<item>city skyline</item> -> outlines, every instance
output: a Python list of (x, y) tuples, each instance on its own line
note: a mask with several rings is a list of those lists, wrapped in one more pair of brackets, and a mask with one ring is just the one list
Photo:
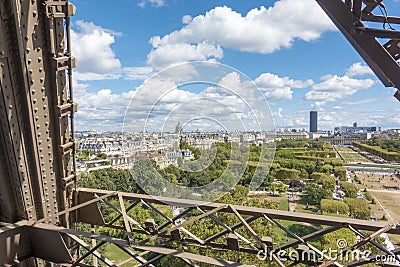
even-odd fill
[[(75, 93), (79, 108), (76, 117), (76, 125), (79, 130), (95, 129), (100, 130), (121, 129), (125, 111), (132, 98), (145, 80), (166, 67), (174, 64), (202, 60), (226, 64), (241, 72), (257, 85), (268, 101), (277, 128), (308, 128), (310, 110), (319, 111), (319, 130), (331, 130), (336, 126), (350, 125), (356, 120), (362, 125), (375, 125), (384, 128), (399, 128), (400, 119), (389, 115), (400, 112), (400, 105), (393, 96), (394, 88), (384, 88), (359, 56), (336, 29), (314, 0), (255, 1), (250, 4), (237, 1), (196, 2), (159, 0), (155, 1), (124, 1), (118, 7), (87, 0), (75, 3), (79, 11), (73, 19), (72, 27), (73, 53), (78, 58), (78, 65), (74, 73)], [(166, 103), (173, 109), (180, 103), (206, 94), (222, 100), (225, 95), (207, 90), (205, 85), (175, 87)], [(194, 69), (184, 69), (174, 77), (173, 86), (182, 78), (195, 74)], [(135, 103), (139, 106), (149, 104), (145, 101), (152, 97), (153, 91), (149, 90)], [(224, 79), (230, 84), (237, 82), (232, 74)], [(388, 10), (394, 10), (395, 1), (387, 1)], [(342, 56), (332, 58), (330, 51), (334, 51)], [(224, 118), (224, 112), (215, 113), (217, 118)], [(284, 23), (279, 23), (282, 17), (287, 17)], [(310, 16), (304, 17), (304, 11)], [(219, 21), (219, 27), (213, 27)]]

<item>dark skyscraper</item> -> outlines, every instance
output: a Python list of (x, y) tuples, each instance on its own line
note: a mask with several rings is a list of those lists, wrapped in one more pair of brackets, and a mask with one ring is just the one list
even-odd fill
[(311, 111), (310, 114), (310, 132), (316, 132), (318, 131), (317, 122), (317, 111)]

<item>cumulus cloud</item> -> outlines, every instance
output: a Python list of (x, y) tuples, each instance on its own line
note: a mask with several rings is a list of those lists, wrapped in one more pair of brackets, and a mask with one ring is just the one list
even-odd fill
[(124, 67), (122, 70), (122, 74), (125, 79), (130, 80), (144, 80), (150, 76), (153, 72), (153, 68), (148, 66), (144, 66), (146, 67)]
[(193, 17), (189, 15), (186, 15), (182, 17), (182, 23), (185, 24), (189, 24), (193, 19)]
[(116, 56), (112, 48), (112, 46), (120, 33), (105, 29), (100, 26), (94, 24), (93, 22), (77, 21), (71, 31), (72, 42), (74, 43), (72, 52), (73, 56), (77, 58), (77, 67), (74, 72), (74, 79), (78, 81), (109, 80), (123, 78), (129, 80), (143, 80), (150, 76), (154, 69), (150, 66), (134, 67), (122, 67), (120, 60)]
[(270, 73), (264, 73), (257, 77), (254, 81), (257, 86), (263, 91), (265, 91), (265, 95), (268, 99), (283, 100), (287, 99), (288, 100), (292, 99), (293, 92), (291, 88), (305, 88), (313, 85), (313, 80), (300, 81), (302, 80), (295, 80), (288, 77), (279, 77), (278, 75)]
[(350, 77), (356, 76), (367, 75), (372, 75), (374, 74), (372, 70), (366, 65), (360, 62), (358, 62), (353, 64), (352, 64), (348, 70), (347, 69), (346, 75)]
[(74, 44), (72, 47), (72, 53), (78, 60), (76, 71), (81, 78), (85, 75), (91, 76), (109, 74), (121, 68), (121, 62), (116, 57), (111, 47), (111, 45), (115, 43), (115, 33), (98, 26), (91, 22), (77, 21), (74, 26), (75, 30), (71, 30), (71, 39)]
[(305, 94), (305, 99), (310, 100), (329, 101), (333, 101), (345, 98), (350, 96), (356, 93), (357, 91), (370, 88), (374, 85), (375, 81), (370, 79), (357, 79), (346, 76), (331, 75), (327, 75), (322, 78), (322, 82), (317, 84), (313, 85), (311, 90)]
[[(206, 83), (207, 87), (203, 89), (194, 91), (179, 88), (179, 84), (186, 84), (187, 81), (177, 82), (163, 75), (157, 75), (146, 81), (136, 89), (128, 92), (119, 93), (107, 88), (92, 93), (86, 84), (75, 84), (76, 99), (80, 107), (77, 116), (77, 127), (87, 129), (88, 127), (99, 128), (109, 128), (118, 129), (125, 119), (125, 130), (172, 131), (178, 120), (191, 126), (203, 124), (203, 130), (236, 130), (265, 129), (273, 126), (273, 121), (267, 104), (262, 96), (262, 92), (258, 91), (256, 86), (241, 74), (234, 71), (219, 78), (216, 83)], [(279, 109), (280, 117), (283, 109)], [(177, 67), (177, 71), (183, 68)], [(212, 128), (206, 128), (207, 124)], [(197, 81), (194, 86), (198, 85)]]
[(113, 129), (117, 131), (121, 129), (123, 120), (123, 114), (131, 99), (134, 93), (134, 91), (125, 92), (120, 94), (113, 93), (111, 89), (103, 89), (96, 92), (88, 92), (89, 85), (74, 82), (75, 99), (79, 106), (75, 121), (78, 128), (81, 129)]
[[(164, 51), (168, 49), (175, 50), (175, 46), (181, 46), (185, 44), (197, 45), (205, 42), (209, 45), (223, 47), (246, 52), (252, 52), (266, 54), (274, 52), (283, 48), (291, 47), (296, 39), (307, 41), (312, 41), (318, 39), (324, 31), (336, 29), (327, 16), (313, 0), (282, 0), (277, 2), (272, 6), (267, 8), (263, 6), (259, 8), (252, 9), (245, 16), (239, 13), (226, 6), (216, 7), (205, 14), (196, 16), (192, 19), (188, 17), (184, 17), (183, 22), (187, 25), (181, 29), (173, 32), (162, 37), (158, 36), (154, 36), (150, 41), (153, 47), (153, 55), (158, 50)], [(161, 58), (164, 53), (157, 53)], [(166, 58), (170, 57), (167, 53)], [(182, 59), (178, 56), (178, 60)]]
[(316, 101), (315, 103), (310, 106), (313, 108), (315, 108), (319, 110), (323, 110), (323, 109), (322, 107), (327, 103), (324, 101)]
[(161, 69), (173, 65), (189, 61), (204, 61), (212, 59), (221, 59), (223, 56), (223, 51), (219, 45), (210, 44), (204, 41), (198, 44), (179, 43), (173, 44), (167, 44), (156, 49), (151, 51), (148, 55), (147, 60), (149, 64), (158, 69)]

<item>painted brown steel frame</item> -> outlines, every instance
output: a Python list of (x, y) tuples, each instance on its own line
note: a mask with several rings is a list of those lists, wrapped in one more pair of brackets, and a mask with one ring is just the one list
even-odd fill
[[(210, 203), (198, 201), (148, 196), (144, 195), (83, 188), (78, 188), (76, 192), (78, 201), (77, 205), (66, 211), (72, 214), (78, 209), (76, 221), (92, 225), (97, 225), (119, 229), (131, 233), (135, 232), (149, 235), (144, 239), (136, 242), (130, 238), (125, 240), (60, 228), (53, 228), (61, 233), (68, 234), (77, 241), (78, 236), (94, 239), (101, 242), (95, 247), (91, 247), (86, 244), (81, 244), (88, 252), (84, 256), (93, 255), (110, 266), (114, 266), (108, 260), (97, 254), (93, 254), (97, 248), (107, 242), (114, 243), (123, 251), (142, 264), (138, 266), (146, 266), (167, 255), (177, 256), (187, 260), (217, 264), (214, 259), (185, 252), (181, 252), (163, 247), (148, 246), (149, 241), (162, 240), (166, 242), (180, 240), (183, 244), (225, 250), (238, 250), (255, 255), (269, 245), (251, 229), (251, 222), (264, 217), (268, 222), (280, 228), (296, 240), (274, 248), (273, 252), (292, 247), (298, 244), (303, 244), (309, 249), (315, 251), (318, 255), (322, 255), (321, 251), (312, 246), (308, 241), (336, 230), (348, 227), (363, 238), (352, 248), (357, 248), (369, 242), (384, 252), (384, 255), (395, 255), (399, 252), (389, 252), (372, 240), (382, 233), (400, 234), (400, 225), (345, 218), (305, 214), (251, 207), (246, 207), (217, 203)], [(161, 213), (153, 204), (187, 207), (183, 213), (173, 218), (167, 219), (167, 223), (157, 226), (151, 232), (146, 229), (146, 222), (138, 222), (133, 219), (124, 211), (141, 204), (145, 208), (150, 208)], [(218, 224), (224, 224), (213, 216), (216, 212), (233, 214), (241, 221), (232, 226), (224, 225), (224, 230), (203, 241), (192, 233), (184, 239), (180, 233), (188, 233), (185, 227), (194, 222), (207, 217), (211, 219)], [(286, 228), (278, 220), (285, 220), (303, 222), (329, 226), (303, 237), (296, 235)], [(113, 219), (110, 223), (105, 223), (102, 219), (101, 212), (96, 205), (102, 201), (120, 214), (116, 218), (123, 218), (124, 223), (121, 227), (114, 224), (117, 220)], [(226, 244), (214, 242), (216, 238), (230, 234), (236, 235), (237, 239), (250, 244), (252, 248), (244, 247), (233, 248)], [(131, 248), (148, 253), (159, 254), (147, 261), (139, 255), (133, 252)], [(240, 227), (244, 228), (253, 236), (253, 240), (248, 240), (234, 231)], [(177, 223), (178, 219), (189, 214), (194, 209), (200, 210), (201, 214), (193, 217), (187, 217), (184, 222)], [(343, 266), (332, 259), (326, 257), (326, 261), (320, 266)], [(237, 263), (224, 262), (222, 266), (241, 266)], [(285, 265), (272, 253), (274, 259), (280, 267)], [(366, 236), (360, 230), (366, 230), (374, 232), (371, 236)], [(351, 263), (351, 267), (369, 263), (365, 261), (360, 263)], [(108, 200), (115, 199), (119, 206), (115, 206)], [(84, 215), (90, 211), (90, 218)], [(127, 203), (131, 204), (126, 208)], [(75, 261), (76, 266), (80, 265)]]
[[(61, 248), (62, 240), (69, 239), (74, 241), (80, 247), (86, 250), (85, 254), (79, 255), (74, 259), (68, 254), (68, 250), (65, 246), (57, 259), (50, 258), (51, 254), (34, 254), (30, 255), (61, 264), (76, 266), (87, 266), (81, 262), (90, 256), (94, 256), (108, 266), (116, 266), (96, 250), (107, 243), (113, 243), (132, 258), (128, 261), (136, 260), (140, 266), (149, 266), (153, 263), (168, 255), (180, 258), (188, 265), (195, 266), (195, 262), (202, 262), (222, 266), (245, 266), (241, 264), (203, 256), (167, 248), (147, 245), (150, 241), (163, 240), (161, 244), (165, 244), (173, 240), (180, 240), (183, 244), (223, 250), (237, 250), (252, 254), (256, 257), (259, 252), (269, 246), (262, 237), (257, 236), (251, 228), (251, 222), (257, 219), (264, 218), (272, 224), (277, 226), (293, 237), (296, 241), (291, 241), (286, 244), (276, 247), (272, 251), (293, 247), (298, 244), (303, 244), (309, 249), (320, 255), (320, 251), (311, 245), (308, 241), (333, 231), (343, 228), (349, 228), (364, 239), (352, 247), (356, 248), (369, 242), (385, 253), (381, 255), (397, 255), (399, 251), (389, 252), (373, 243), (373, 239), (381, 233), (386, 232), (396, 234), (400, 234), (400, 226), (345, 218), (335, 218), (327, 216), (312, 216), (306, 214), (231, 205), (169, 198), (155, 198), (151, 196), (129, 193), (114, 192), (102, 190), (78, 188), (76, 192), (78, 201), (77, 205), (65, 211), (73, 216), (78, 211), (76, 220), (83, 223), (99, 225), (123, 230), (129, 233), (137, 232), (145, 234), (149, 237), (136, 242), (130, 238), (126, 240), (49, 225), (34, 221), (27, 221), (12, 225), (3, 224), (2, 227), (8, 227), (8, 231), (0, 232), (0, 243), (4, 235), (17, 235), (9, 230), (13, 229), (26, 238), (40, 231), (46, 231), (41, 234), (51, 239)], [(152, 204), (187, 206), (186, 211), (150, 231), (146, 230), (146, 222), (136, 222), (123, 210), (127, 202), (132, 203), (126, 210), (138, 205), (157, 210)], [(240, 222), (232, 226), (225, 225), (225, 230), (205, 240), (198, 238), (192, 238), (193, 234), (184, 239), (179, 232), (186, 233), (184, 227), (207, 216), (218, 224), (224, 224), (212, 216), (218, 212), (224, 212), (236, 215)], [(316, 224), (329, 226), (303, 237), (298, 236), (284, 227), (276, 220), (305, 221)], [(113, 223), (96, 223), (102, 221), (95, 217), (101, 214), (97, 206), (99, 202), (104, 202), (114, 209), (120, 212), (119, 218), (124, 218), (125, 222), (121, 228)], [(214, 242), (215, 236), (220, 237), (231, 233), (240, 240), (251, 244), (253, 248), (247, 248), (243, 247), (233, 248), (226, 244)], [(253, 235), (253, 241), (246, 239), (235, 231), (241, 226)], [(189, 217), (183, 222), (177, 223), (178, 219), (189, 214), (192, 209), (201, 210), (201, 214), (193, 217)], [(328, 257), (322, 266), (341, 265)], [(81, 214), (97, 209), (98, 213), (93, 213), (81, 220)], [(96, 240), (92, 246), (84, 242), (80, 237)], [(370, 263), (367, 261), (349, 263), (349, 266), (356, 266)], [(274, 259), (280, 267), (285, 265), (272, 253)], [(360, 230), (374, 231), (372, 235), (366, 236)], [(150, 253), (157, 255), (147, 260), (142, 257)], [(19, 246), (24, 246), (26, 242), (15, 246), (16, 251), (23, 251)], [(119, 206), (114, 206), (109, 200), (115, 199)], [(18, 258), (20, 254), (16, 253), (11, 258)], [(68, 259), (65, 263), (61, 259)], [(243, 216), (250, 216), (245, 219)], [(138, 250), (143, 252), (138, 254)]]
[[(4, 152), (0, 170), (2, 187), (0, 189), (0, 216), (2, 221), (13, 222), (20, 220), (44, 220), (48, 223), (70, 227), (70, 220), (64, 216), (47, 219), (60, 210), (64, 210), (72, 205), (72, 191), (76, 180), (74, 128), (73, 115), (76, 109), (73, 98), (71, 72), (74, 62), (71, 53), (69, 30), (69, 16), (74, 14), (74, 7), (66, 0), (47, 1), (39, 0), (1, 0), (0, 5), (1, 16), (0, 21), (0, 75), (0, 110), (2, 115), (0, 119), (0, 146)], [(65, 39), (68, 44), (65, 48)], [(66, 72), (68, 72), (68, 83)]]
[[(145, 227), (148, 222), (138, 222), (127, 216), (127, 211), (139, 204), (163, 214), (151, 204), (160, 202), (149, 196), (89, 189), (77, 189), (75, 196), (75, 206), (71, 208), (72, 198), (71, 193), (76, 180), (75, 162), (74, 115), (76, 108), (73, 98), (71, 70), (74, 64), (71, 53), (69, 16), (74, 14), (74, 7), (65, 0), (46, 1), (40, 0), (23, 1), (1, 0), (0, 5), (0, 42), (0, 105), (1, 115), (0, 145), (7, 156), (0, 161), (0, 192), (1, 220), (8, 222), (26, 219), (15, 225), (1, 223), (0, 242), (13, 241), (15, 246), (7, 247), (5, 258), (13, 261), (16, 255), (22, 259), (35, 257), (59, 263), (63, 260), (78, 266), (87, 266), (80, 262), (92, 254), (110, 266), (114, 266), (96, 250), (107, 242), (113, 243), (143, 266), (149, 266), (166, 255), (173, 255), (182, 259), (187, 265), (195, 266), (194, 260), (224, 266), (241, 266), (239, 264), (159, 247), (147, 246), (147, 242), (161, 238), (180, 239), (180, 231), (190, 237), (184, 240), (187, 244), (211, 247), (217, 249), (232, 249), (229, 245), (214, 242), (218, 238), (231, 233), (228, 237), (246, 242), (252, 248), (239, 248), (244, 252), (256, 254), (259, 248), (269, 245), (251, 229), (251, 221), (263, 218), (282, 229), (296, 240), (278, 247), (282, 250), (302, 243), (312, 251), (320, 252), (306, 241), (344, 227), (349, 228), (364, 239), (353, 247), (369, 242), (387, 254), (398, 255), (398, 250), (390, 252), (372, 240), (380, 233), (385, 232), (399, 234), (399, 227), (380, 223), (285, 212), (213, 203), (195, 203), (189, 200), (161, 199), (178, 206), (195, 205), (202, 214), (177, 225), (176, 221), (194, 208), (188, 208), (179, 217), (167, 219), (167, 223), (157, 227), (157, 232), (149, 232)], [(399, 88), (399, 31), (366, 28), (361, 21), (400, 23), (400, 18), (377, 16), (371, 13), (383, 1), (359, 0), (316, 0), (385, 85)], [(150, 236), (137, 244), (130, 236), (128, 241), (81, 232), (67, 228), (75, 220), (124, 230), (128, 233), (139, 232)], [(186, 225), (206, 216), (225, 228), (221, 232), (202, 240), (186, 229)], [(331, 226), (303, 237), (293, 234), (276, 220), (290, 220)], [(39, 236), (50, 238), (62, 253), (56, 256), (35, 246), (33, 241)], [(119, 215), (108, 224), (104, 224), (96, 203), (101, 201), (118, 211)], [(212, 215), (217, 212), (227, 212), (235, 215), (241, 221), (232, 226), (226, 225)], [(247, 239), (234, 231), (242, 226), (252, 235), (255, 242)], [(93, 246), (84, 243), (78, 236), (101, 241)], [(77, 245), (88, 251), (80, 257), (72, 257), (71, 252), (77, 253)], [(118, 198), (120, 208), (113, 206), (106, 198)], [(391, 39), (382, 46), (375, 38), (386, 38)], [(142, 256), (149, 253), (159, 254), (147, 261)], [(375, 231), (371, 236), (365, 236), (360, 230)], [(324, 265), (339, 264), (328, 258)], [(80, 196), (89, 194), (89, 200), (81, 201)], [(26, 263), (30, 266), (41, 263), (35, 260)], [(114, 225), (122, 217), (124, 226)], [(348, 266), (357, 266), (367, 262), (354, 262)], [(87, 210), (92, 217), (82, 215), (82, 210)], [(138, 254), (132, 251), (131, 247), (145, 252)], [(284, 265), (273, 253), (277, 265)], [(129, 207), (125, 207), (125, 201), (134, 201)], [(48, 184), (54, 189), (49, 194)], [(68, 43), (65, 48), (64, 37)]]
[[(342, 0), (316, 0), (328, 16), (361, 56), (386, 87), (391, 87), (400, 88), (400, 67), (399, 63), (400, 43), (400, 32), (396, 30), (369, 28), (364, 25), (362, 21), (382, 22), (386, 21), (393, 24), (400, 24), (400, 18), (396, 17), (386, 17), (374, 15), (372, 11), (380, 6), (383, 8), (383, 0), (347, 0), (343, 2)], [(390, 39), (384, 44), (379, 43), (377, 38)], [(396, 91), (395, 97), (400, 101), (400, 92)]]

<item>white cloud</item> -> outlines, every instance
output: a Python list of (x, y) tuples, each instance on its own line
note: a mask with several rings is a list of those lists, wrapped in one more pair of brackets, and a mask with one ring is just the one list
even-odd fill
[(112, 129), (116, 131), (121, 130), (124, 112), (130, 101), (134, 93), (133, 91), (126, 92), (119, 94), (115, 94), (109, 89), (103, 89), (96, 92), (88, 92), (89, 85), (74, 82), (75, 99), (79, 106), (75, 122), (79, 129)]
[(139, 7), (144, 8), (148, 2), (151, 6), (156, 7), (161, 7), (166, 5), (166, 1), (164, 0), (143, 0), (138, 3), (138, 5)]
[(148, 63), (155, 68), (160, 69), (173, 65), (189, 61), (203, 61), (215, 59), (221, 59), (223, 56), (223, 51), (219, 45), (210, 44), (204, 41), (198, 44), (179, 43), (173, 44), (167, 44), (156, 49), (154, 49), (148, 54), (147, 59)]
[(316, 101), (315, 103), (310, 106), (313, 108), (315, 108), (319, 110), (324, 110), (322, 107), (327, 103), (324, 101)]
[(153, 68), (149, 66), (137, 67), (122, 67), (120, 61), (116, 56), (111, 46), (115, 43), (116, 37), (122, 34), (113, 31), (105, 29), (91, 22), (77, 21), (74, 25), (75, 29), (71, 30), (71, 34), (73, 45), (73, 54), (77, 59), (77, 67), (74, 72), (74, 79), (78, 81), (109, 80), (123, 78), (127, 80), (144, 80), (152, 74)]
[(294, 88), (305, 88), (310, 86), (313, 85), (313, 81), (309, 79), (305, 81), (297, 80), (290, 79), (289, 77), (279, 77), (278, 75), (270, 73), (264, 73), (257, 77), (254, 81), (257, 85), (258, 86), (262, 88), (275, 87), (281, 87), (288, 86)]
[(165, 46), (184, 43), (191, 44), (201, 43), (205, 41), (209, 43), (216, 43), (224, 47), (241, 51), (261, 53), (265, 54), (274, 52), (283, 48), (291, 47), (293, 43), (296, 39), (307, 41), (312, 41), (318, 39), (324, 31), (336, 29), (329, 19), (314, 0), (282, 0), (277, 2), (272, 6), (267, 8), (263, 7), (252, 9), (244, 16), (237, 12), (226, 6), (220, 7), (216, 7), (205, 14), (195, 17), (190, 21), (185, 19), (185, 22), (189, 22), (187, 26), (162, 37), (158, 36), (154, 36), (150, 41), (154, 49), (159, 49)]
[(148, 66), (144, 67), (124, 67), (122, 70), (122, 74), (125, 79), (130, 80), (144, 80), (149, 77), (152, 73), (153, 72), (153, 68)]
[(89, 78), (99, 74), (102, 75), (112, 73), (121, 68), (121, 62), (116, 57), (111, 47), (111, 46), (115, 41), (115, 33), (102, 28), (103, 27), (98, 26), (91, 22), (77, 21), (75, 24), (75, 30), (71, 30), (71, 39), (74, 44), (72, 47), (72, 53), (77, 59), (77, 65), (76, 72), (80, 74), (76, 75), (83, 80), (86, 74)]
[(311, 86), (314, 82), (311, 80), (304, 81), (291, 79), (288, 77), (279, 77), (278, 75), (269, 73), (264, 73), (257, 77), (254, 81), (257, 86), (263, 91), (265, 91), (265, 95), (268, 99), (283, 100), (287, 99), (288, 100), (292, 99), (293, 92), (290, 88), (305, 88)]
[(347, 69), (346, 75), (350, 77), (357, 76), (359, 76), (369, 74), (373, 75), (374, 74), (372, 70), (366, 65), (360, 62), (359, 62), (352, 64), (348, 70)]
[(280, 88), (271, 88), (266, 91), (264, 95), (269, 100), (288, 100), (292, 99), (293, 95), (293, 91), (288, 87), (284, 87)]
[(365, 99), (357, 101), (344, 101), (343, 104), (348, 105), (358, 105), (370, 103), (377, 101), (377, 99), (367, 98), (369, 99)]
[(189, 15), (184, 15), (182, 18), (182, 24), (189, 24), (193, 19), (193, 17)]
[(374, 85), (375, 81), (368, 79), (357, 79), (346, 76), (328, 75), (322, 77), (322, 82), (318, 84), (313, 85), (311, 90), (305, 94), (305, 99), (310, 100), (329, 101), (333, 101), (347, 97), (348, 97), (356, 93), (357, 91), (370, 88)]

